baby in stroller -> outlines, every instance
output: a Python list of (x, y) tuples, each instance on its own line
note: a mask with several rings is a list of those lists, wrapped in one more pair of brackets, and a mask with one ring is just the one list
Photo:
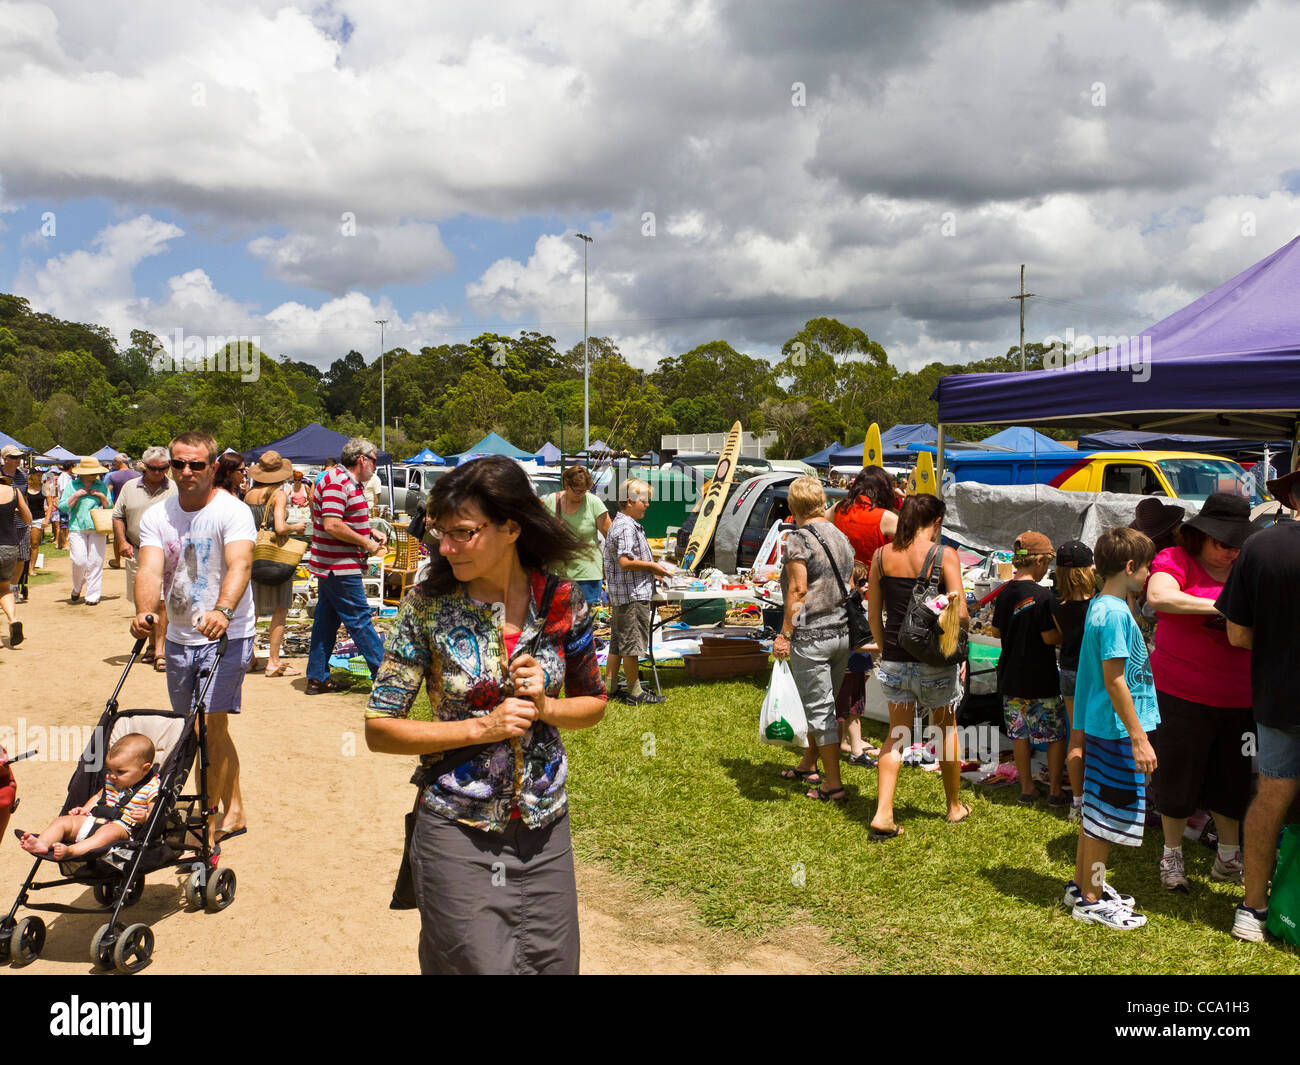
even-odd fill
[(145, 822), (158, 795), (159, 777), (154, 769), (155, 747), (148, 737), (138, 733), (130, 733), (118, 739), (109, 749), (105, 759), (105, 786), (85, 804), (57, 818), (38, 836), (17, 831), (22, 849), (34, 855), (61, 861), (97, 851), (129, 838), (134, 826)]

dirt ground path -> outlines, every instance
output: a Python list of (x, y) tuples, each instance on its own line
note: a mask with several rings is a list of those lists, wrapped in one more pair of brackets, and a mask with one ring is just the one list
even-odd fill
[[(232, 728), (242, 762), (242, 787), (251, 827), (247, 836), (228, 842), (221, 863), (237, 871), (237, 899), (222, 913), (186, 912), (176, 879), (164, 872), (152, 874), (130, 918), (150, 923), (157, 943), (148, 973), (409, 973), (417, 970), (418, 915), (387, 908), (400, 857), (402, 818), (411, 805), (410, 759), (371, 754), (363, 744), (363, 698), (349, 695), (306, 697), (303, 678), (248, 676), (244, 688), (244, 711)], [(0, 917), (7, 911), (31, 865), (11, 834), (14, 827), (38, 831), (59, 809), (81, 742), (73, 727), (88, 728), (97, 720), (130, 653), (129, 608), (122, 571), (106, 569), (103, 601), (94, 608), (69, 603), (69, 561), (55, 558), (47, 564), (56, 581), (32, 587), (31, 602), (18, 608), (27, 639), (18, 649), (0, 648), (0, 733), (12, 755), (36, 745), (43, 754), (15, 766), (20, 805), (0, 846)], [(760, 940), (706, 929), (682, 900), (654, 896), (598, 865), (579, 863), (578, 873), (584, 973), (800, 973), (841, 971), (851, 960), (814, 928), (790, 928)], [(104, 919), (94, 915), (42, 914), (48, 926), (46, 947), (28, 972), (89, 973), (89, 941)], [(120, 696), (121, 707), (167, 707), (164, 676), (137, 662)], [(38, 899), (89, 906), (90, 891), (64, 886), (38, 894)]]

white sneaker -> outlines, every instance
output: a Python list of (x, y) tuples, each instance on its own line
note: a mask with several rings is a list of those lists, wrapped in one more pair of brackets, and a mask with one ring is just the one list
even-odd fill
[(1244, 884), (1244, 869), (1241, 851), (1237, 850), (1233, 858), (1225, 861), (1217, 854), (1210, 874), (1212, 880), (1240, 885)]
[(1252, 911), (1243, 904), (1238, 905), (1235, 910), (1231, 935), (1240, 940), (1250, 942), (1263, 942), (1266, 938), (1266, 918), (1255, 916), (1259, 911)]
[[(1119, 892), (1108, 883), (1104, 883), (1101, 895), (1102, 901), (1110, 901), (1130, 910), (1134, 910), (1136, 903), (1134, 897)], [(1079, 904), (1082, 900), (1082, 894), (1076, 882), (1072, 880), (1067, 883), (1063, 898), (1063, 904), (1071, 908)]]
[(1187, 893), (1189, 889), (1189, 883), (1185, 874), (1184, 858), (1181, 849), (1163, 855), (1160, 861), (1160, 877), (1162, 886), (1168, 891), (1174, 892)]
[(1093, 923), (1117, 930), (1130, 930), (1142, 927), (1148, 922), (1146, 916), (1132, 911), (1110, 900), (1104, 898), (1092, 903), (1080, 902), (1072, 908), (1071, 914), (1074, 919), (1087, 923)]

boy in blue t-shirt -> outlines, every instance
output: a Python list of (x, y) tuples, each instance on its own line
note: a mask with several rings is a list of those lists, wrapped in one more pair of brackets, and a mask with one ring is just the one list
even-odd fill
[(1105, 883), (1106, 862), (1112, 845), (1141, 846), (1145, 816), (1145, 775), (1155, 770), (1157, 760), (1147, 735), (1159, 724), (1159, 713), (1145, 642), (1127, 603), (1127, 595), (1143, 589), (1155, 551), (1151, 539), (1130, 528), (1115, 528), (1104, 531), (1094, 549), (1095, 567), (1104, 584), (1087, 615), (1077, 673), (1073, 727), (1085, 734), (1084, 800), (1074, 879), (1067, 884), (1064, 901), (1075, 919), (1125, 931), (1143, 926), (1147, 918), (1135, 911), (1135, 900), (1116, 891)]

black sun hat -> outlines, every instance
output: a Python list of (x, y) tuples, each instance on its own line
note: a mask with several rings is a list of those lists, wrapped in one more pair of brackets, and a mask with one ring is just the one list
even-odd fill
[(1137, 505), (1135, 517), (1128, 527), (1143, 533), (1154, 541), (1171, 533), (1184, 519), (1186, 512), (1184, 508), (1162, 503), (1154, 497), (1147, 497)]
[(1208, 496), (1199, 513), (1193, 518), (1184, 523), (1184, 527), (1196, 529), (1217, 541), (1231, 547), (1240, 547), (1248, 537), (1259, 530), (1250, 520), (1250, 501), (1241, 496), (1228, 493), (1214, 493)]

